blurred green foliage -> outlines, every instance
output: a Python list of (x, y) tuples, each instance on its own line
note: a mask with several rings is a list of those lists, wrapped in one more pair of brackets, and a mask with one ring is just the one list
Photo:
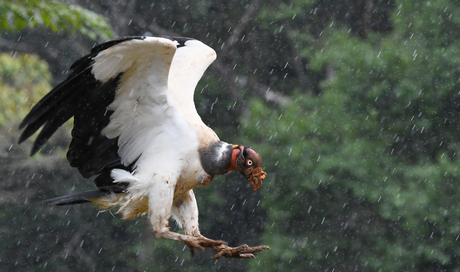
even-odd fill
[(39, 101), (49, 91), (51, 87), (49, 83), (51, 76), (49, 72), (47, 63), (33, 55), (24, 54), (13, 56), (4, 53), (0, 55), (0, 99), (1, 103), (0, 114), (0, 126), (5, 127), (17, 126), (18, 117), (26, 115), (33, 105)]
[(18, 1), (0, 0), (0, 29), (11, 31), (18, 31), (27, 28), (33, 28), (40, 27), (47, 28), (53, 31), (71, 31), (74, 35), (77, 31), (93, 39), (99, 38), (106, 39), (113, 37), (112, 29), (109, 23), (100, 15), (91, 11), (75, 5), (70, 5), (63, 3), (51, 1), (35, 0), (22, 0)]
[(350, 33), (349, 28), (331, 22), (314, 41), (308, 33), (300, 34), (293, 30), (289, 35), (310, 46), (302, 49), (302, 55), (309, 60), (310, 68), (315, 71), (325, 71), (327, 75), (321, 83), (321, 92), (318, 96), (299, 93), (293, 97), (293, 103), (285, 107), (269, 108), (261, 101), (254, 99), (250, 103), (251, 114), (244, 119), (245, 136), (254, 135), (270, 174), (266, 186), (264, 206), (269, 212), (264, 238), (265, 243), (280, 246), (259, 257), (259, 262), (251, 264), (255, 271), (283, 269), (287, 271), (304, 271), (306, 267), (318, 272), (334, 268), (340, 271), (421, 271), (453, 271), (458, 268), (459, 235), (458, 188), (460, 173), (458, 162), (460, 87), (459, 82), (460, 20), (453, 18), (460, 7), (456, 1), (397, 1), (392, 17), (394, 29), (384, 34), (369, 32), (365, 39)]

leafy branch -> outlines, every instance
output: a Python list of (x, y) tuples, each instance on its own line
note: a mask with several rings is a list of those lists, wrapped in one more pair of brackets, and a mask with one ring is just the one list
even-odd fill
[(4, 30), (14, 32), (22, 30), (26, 28), (35, 28), (40, 27), (47, 28), (53, 31), (69, 31), (73, 34), (77, 31), (94, 40), (98, 38), (106, 40), (110, 38), (114, 35), (111, 27), (107, 20), (101, 16), (93, 12), (78, 6), (57, 2), (53, 2), (38, 0), (22, 0), (15, 2), (8, 0), (0, 0), (0, 30)]

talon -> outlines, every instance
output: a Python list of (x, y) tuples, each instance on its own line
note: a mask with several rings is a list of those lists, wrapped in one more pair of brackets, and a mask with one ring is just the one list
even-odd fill
[(222, 251), (220, 252), (219, 252), (213, 256), (213, 260), (216, 260), (220, 258), (225, 253)]
[(240, 254), (241, 258), (252, 258), (256, 259), (256, 257), (252, 254)]
[(213, 258), (215, 260), (219, 259), (220, 257), (224, 256), (228, 258), (256, 258), (252, 253), (258, 252), (263, 250), (265, 249), (269, 249), (271, 248), (267, 246), (263, 246), (249, 247), (248, 245), (244, 244), (237, 247), (229, 247), (227, 246), (223, 248), (220, 249), (214, 248), (219, 251)]

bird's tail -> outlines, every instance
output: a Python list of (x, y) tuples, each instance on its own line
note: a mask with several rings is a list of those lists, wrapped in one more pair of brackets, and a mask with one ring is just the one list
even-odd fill
[(61, 196), (49, 199), (43, 201), (43, 203), (50, 205), (56, 205), (60, 206), (65, 205), (80, 204), (90, 202), (100, 206), (107, 206), (106, 204), (102, 205), (99, 200), (105, 199), (105, 203), (111, 198), (117, 195), (117, 194), (124, 193), (128, 187), (128, 183), (121, 182), (106, 186), (102, 186), (97, 190), (81, 192), (73, 194)]
[(96, 190), (92, 190), (94, 191), (89, 191), (81, 192), (73, 194), (61, 196), (49, 199), (43, 201), (43, 203), (50, 205), (56, 205), (60, 206), (65, 205), (80, 204), (84, 203), (91, 202), (92, 199), (95, 199), (112, 194), (114, 194), (112, 192), (108, 191)]

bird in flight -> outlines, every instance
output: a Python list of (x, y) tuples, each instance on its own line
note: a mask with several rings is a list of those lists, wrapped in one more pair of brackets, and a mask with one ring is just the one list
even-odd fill
[[(91, 202), (101, 209), (119, 208), (124, 220), (147, 214), (156, 236), (183, 242), (193, 250), (208, 247), (216, 250), (215, 260), (221, 257), (250, 258), (254, 253), (270, 248), (266, 246), (250, 247), (246, 245), (231, 247), (222, 241), (207, 238), (200, 234), (198, 219), (198, 209), (193, 189), (209, 185), (214, 176), (236, 170), (248, 179), (254, 190), (259, 190), (266, 175), (262, 168), (262, 158), (250, 147), (222, 142), (212, 129), (205, 125), (196, 111), (193, 98), (195, 87), (206, 69), (216, 58), (215, 51), (200, 41), (189, 38), (132, 36), (120, 38), (98, 45), (87, 55), (76, 61), (71, 67), (67, 78), (53, 89), (35, 105), (18, 127), (24, 130), (19, 139), (20, 144), (43, 126), (32, 147), (31, 156), (37, 152), (60, 126), (73, 116), (74, 122), (67, 158), (72, 167), (76, 167), (84, 178), (96, 177), (94, 181), (98, 189), (44, 200), (48, 205), (65, 205)], [(171, 215), (184, 230), (184, 234), (169, 231), (168, 222)]]

